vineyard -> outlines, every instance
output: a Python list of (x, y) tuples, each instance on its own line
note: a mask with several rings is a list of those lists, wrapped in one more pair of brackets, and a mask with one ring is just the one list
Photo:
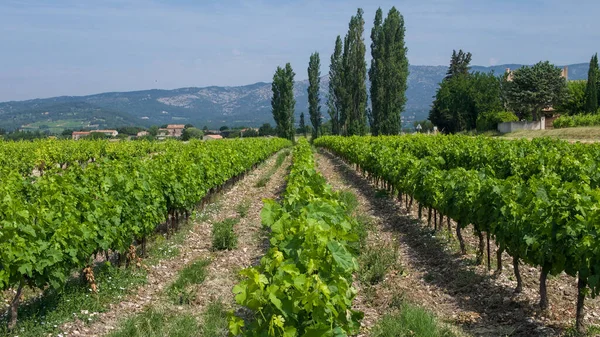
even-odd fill
[[(498, 274), (481, 276), (482, 280), (499, 276), (510, 255), (517, 293), (530, 291), (526, 273), (538, 272), (537, 306), (543, 311), (552, 306), (547, 280), (566, 274), (576, 278), (576, 314), (561, 319), (583, 332), (586, 300), (600, 294), (599, 202), (600, 198), (600, 146), (542, 139), (512, 141), (481, 137), (451, 136), (325, 137), (313, 141), (318, 152), (303, 138), (291, 150), (291, 165), (286, 158), (290, 142), (277, 138), (185, 143), (177, 142), (40, 141), (25, 143), (3, 143), (0, 149), (0, 176), (3, 201), (0, 207), (0, 290), (12, 298), (3, 314), (5, 336), (70, 335), (146, 336), (151, 335), (206, 336), (422, 336), (506, 335), (493, 329), (482, 332), (472, 324), (428, 313), (432, 305), (404, 294), (411, 291), (433, 294), (427, 301), (456, 296), (451, 290), (445, 296), (431, 286), (407, 254), (420, 255), (452, 248), (466, 257), (474, 247), (474, 264), (497, 269)], [(140, 283), (133, 294), (123, 287), (111, 305), (93, 307), (95, 317), (82, 322), (78, 313), (31, 333), (20, 328), (20, 308), (33, 300), (42, 301), (47, 289), (63, 290), (75, 277), (84, 279), (84, 295), (100, 301), (119, 273), (98, 274), (100, 264), (116, 262), (116, 270), (147, 269), (148, 284)], [(157, 267), (149, 263), (158, 242), (170, 242), (175, 236), (183, 238), (175, 253), (160, 253)], [(405, 234), (417, 243), (406, 248), (402, 234), (385, 229), (410, 218)], [(513, 335), (553, 335), (546, 330), (516, 329)], [(27, 310), (27, 328), (47, 319)], [(460, 287), (475, 298), (477, 290), (468, 290), (476, 281), (465, 281)], [(39, 299), (24, 296), (25, 289), (40, 289)], [(69, 308), (87, 314), (87, 301)], [(450, 248), (443, 248), (435, 237), (448, 237)], [(341, 177), (341, 164), (333, 164), (340, 158), (349, 170)], [(366, 183), (351, 182), (354, 173)], [(433, 263), (423, 268), (438, 268)]]
[[(153, 233), (161, 223), (166, 223), (167, 231), (172, 231), (177, 219), (186, 215), (209, 194), (233, 178), (238, 177), (289, 143), (283, 140), (252, 139), (252, 140), (183, 144), (179, 142), (154, 143), (132, 142), (127, 143), (42, 141), (31, 143), (6, 143), (0, 148), (2, 201), (0, 212), (2, 228), (0, 235), (0, 289), (15, 288), (16, 293), (10, 309), (9, 329), (16, 326), (19, 301), (23, 287), (61, 287), (75, 270), (90, 270), (95, 257), (102, 254), (117, 253), (122, 258), (134, 263), (136, 252), (134, 244), (142, 245), (142, 256), (146, 237)], [(86, 275), (94, 288), (93, 275)]]
[(407, 136), (403, 137), (352, 138), (324, 137), (315, 142), (355, 165), (377, 183), (381, 182), (410, 208), (415, 200), (419, 205), (419, 218), (423, 209), (427, 209), (429, 225), (433, 221), (436, 230), (444, 225), (444, 215), (450, 228), (450, 218), (456, 222), (455, 231), (464, 255), (465, 245), (461, 231), (471, 225), (479, 238), (477, 258), (480, 264), (483, 260), (487, 236), (488, 262), (490, 267), (490, 238), (499, 246), (497, 268), (502, 269), (501, 255), (505, 251), (513, 257), (513, 266), (517, 284), (516, 292), (520, 292), (522, 288), (519, 266), (521, 262), (541, 268), (539, 294), (540, 308), (548, 308), (546, 281), (548, 276), (563, 273), (578, 277), (576, 327), (583, 332), (583, 309), (586, 295), (594, 297), (599, 293), (600, 263), (598, 212), (599, 193), (598, 189), (598, 146), (566, 143), (547, 139), (530, 141), (507, 141), (459, 136), (442, 137)]

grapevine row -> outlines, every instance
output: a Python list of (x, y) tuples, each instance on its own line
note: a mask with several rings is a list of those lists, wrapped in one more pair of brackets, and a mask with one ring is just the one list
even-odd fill
[[(151, 155), (125, 157), (117, 159), (104, 156), (86, 165), (72, 165), (59, 170), (51, 170), (40, 176), (24, 176), (17, 170), (5, 170), (0, 187), (0, 193), (3, 197), (0, 208), (0, 290), (16, 287), (18, 296), (24, 285), (41, 288), (49, 286), (60, 287), (73, 271), (90, 265), (95, 254), (109, 250), (125, 254), (134, 242), (143, 242), (159, 225), (191, 210), (211, 191), (243, 173), (278, 150), (289, 145), (288, 141), (280, 139), (249, 139), (245, 140), (210, 142), (170, 143), (162, 151)], [(11, 326), (16, 323), (16, 308), (13, 307)]]
[[(549, 274), (554, 275), (564, 272), (578, 278), (578, 291), (576, 324), (579, 330), (583, 330), (583, 305), (586, 293), (595, 297), (600, 291), (600, 191), (596, 187), (597, 165), (586, 160), (586, 156), (593, 157), (597, 148), (546, 140), (539, 142), (520, 141), (515, 143), (498, 140), (464, 137), (395, 136), (391, 137), (324, 137), (315, 141), (316, 145), (325, 147), (353, 164), (376, 181), (382, 181), (410, 207), (415, 199), (419, 204), (419, 217), (423, 208), (428, 208), (430, 220), (432, 210), (439, 214), (441, 226), (443, 216), (456, 221), (456, 232), (463, 254), (465, 249), (461, 231), (471, 223), (480, 240), (478, 260), (482, 262), (484, 246), (484, 232), (499, 245), (498, 265), (501, 269), (501, 253), (505, 251), (513, 257), (513, 265), (518, 283), (516, 291), (520, 291), (522, 286), (519, 270), (520, 261), (541, 268), (540, 283), (540, 307), (547, 309), (546, 279)], [(528, 155), (514, 156), (521, 144), (525, 149), (540, 148), (536, 153), (552, 153), (540, 159)], [(567, 152), (578, 153), (585, 158), (573, 163), (556, 156), (561, 150), (565, 158)], [(483, 149), (482, 143), (489, 148), (479, 153), (473, 149)], [(554, 162), (549, 159), (544, 166), (540, 163), (549, 158), (554, 158)], [(499, 167), (508, 168), (501, 175)], [(451, 154), (440, 152), (440, 148), (447, 150)], [(440, 143), (450, 145), (438, 147)], [(450, 162), (451, 157), (457, 161)]]
[(246, 269), (241, 272), (243, 280), (233, 289), (237, 303), (251, 310), (254, 314), (253, 320), (247, 325), (240, 317), (233, 316), (230, 321), (230, 330), (233, 335), (258, 336), (345, 336), (357, 333), (362, 313), (351, 310), (352, 301), (357, 292), (352, 286), (352, 275), (358, 268), (356, 257), (358, 236), (353, 230), (355, 223), (346, 206), (339, 197), (315, 170), (312, 150), (305, 139), (301, 139), (293, 152), (293, 162), (282, 204), (267, 199), (261, 213), (262, 223), (271, 229), (270, 248), (258, 266)]

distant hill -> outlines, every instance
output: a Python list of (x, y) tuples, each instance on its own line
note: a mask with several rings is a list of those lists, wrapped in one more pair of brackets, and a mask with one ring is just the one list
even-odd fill
[[(237, 126), (242, 125), (257, 126), (265, 122), (273, 123), (270, 104), (271, 92), (271, 83), (259, 83), (234, 87), (225, 87), (183, 88), (171, 90), (152, 90), (104, 93), (86, 96), (69, 96), (0, 103), (0, 128), (11, 129), (23, 128), (36, 129), (40, 127), (56, 131), (65, 128), (107, 128), (128, 125), (139, 125), (144, 126), (174, 123), (189, 123), (199, 126), (217, 127), (222, 125)], [(408, 99), (404, 116), (406, 121), (426, 118), (438, 84), (444, 77), (447, 67), (443, 66), (410, 66), (407, 95)], [(300, 112), (307, 112), (308, 101), (307, 94), (308, 80), (295, 83), (296, 108), (297, 120)], [(588, 67), (587, 63), (569, 65), (569, 79), (586, 79)], [(522, 65), (511, 64), (489, 67), (473, 66), (472, 71), (503, 73), (507, 67), (515, 70)], [(327, 118), (327, 113), (325, 105), (328, 79), (323, 77), (321, 83), (322, 112)]]

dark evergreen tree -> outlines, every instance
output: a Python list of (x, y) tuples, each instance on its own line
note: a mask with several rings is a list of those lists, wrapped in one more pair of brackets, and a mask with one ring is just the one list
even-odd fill
[(600, 75), (598, 63), (598, 58), (596, 53), (591, 59), (588, 72), (588, 76), (585, 94), (585, 98), (584, 111), (588, 113), (596, 113), (598, 110), (599, 99), (598, 94), (598, 80)]
[(319, 53), (315, 52), (310, 57), (308, 71), (309, 85), (308, 89), (309, 113), (312, 126), (312, 139), (316, 139), (318, 137), (321, 123), (321, 111), (319, 91), (320, 91), (320, 58)]
[(549, 107), (558, 106), (562, 103), (567, 91), (566, 79), (561, 76), (562, 70), (546, 61), (540, 62), (530, 67), (523, 67), (512, 72), (512, 79), (506, 82), (503, 86), (505, 96), (512, 111), (521, 117), (532, 116), (534, 121), (538, 121), (542, 115), (544, 109)]
[(364, 28), (363, 10), (359, 8), (356, 15), (351, 18), (348, 32), (345, 38), (343, 58), (343, 101), (340, 118), (340, 123), (342, 127), (342, 133), (345, 135), (364, 135), (367, 130), (366, 110), (367, 106), (367, 101), (366, 78), (367, 72), (365, 58), (366, 49), (363, 36)]
[(303, 111), (300, 115), (299, 128), (304, 136), (305, 138), (307, 135), (306, 131), (307, 129), (305, 123), (305, 118), (304, 113)]
[(287, 63), (284, 69), (278, 66), (273, 78), (272, 88), (273, 96), (271, 101), (273, 117), (276, 123), (277, 135), (283, 138), (289, 139), (293, 141), (295, 133), (294, 126), (294, 112), (295, 102), (293, 90), (295, 73), (293, 71), (290, 63)]
[(340, 135), (340, 117), (342, 106), (343, 94), (342, 96), (343, 86), (343, 66), (342, 57), (343, 43), (341, 37), (338, 35), (336, 39), (334, 51), (331, 57), (330, 62), (328, 96), (328, 112), (331, 122), (331, 133), (334, 135)]
[(371, 31), (371, 55), (372, 57), (371, 64), (368, 75), (371, 83), (370, 90), (371, 108), (368, 112), (368, 118), (369, 120), (371, 133), (376, 136), (380, 134), (382, 118), (384, 95), (383, 52), (383, 29), (382, 25), (383, 21), (381, 8), (377, 9), (374, 21), (374, 25)]
[(454, 50), (451, 59), (449, 68), (444, 79), (448, 79), (456, 75), (461, 74), (468, 74), (470, 69), (469, 65), (473, 56), (470, 52), (464, 53), (461, 48), (458, 53)]

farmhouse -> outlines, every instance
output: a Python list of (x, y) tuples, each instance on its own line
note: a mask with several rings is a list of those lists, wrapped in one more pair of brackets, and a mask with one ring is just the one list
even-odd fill
[(184, 129), (185, 129), (185, 125), (181, 124), (169, 124), (166, 129), (168, 130), (168, 135), (172, 137), (181, 137)]
[(79, 140), (79, 139), (84, 137), (89, 136), (90, 132), (82, 132), (76, 131), (72, 133), (72, 139), (75, 140)]
[(204, 137), (203, 135), (203, 140), (215, 140), (222, 139), (224, 138), (220, 135), (205, 135)]

